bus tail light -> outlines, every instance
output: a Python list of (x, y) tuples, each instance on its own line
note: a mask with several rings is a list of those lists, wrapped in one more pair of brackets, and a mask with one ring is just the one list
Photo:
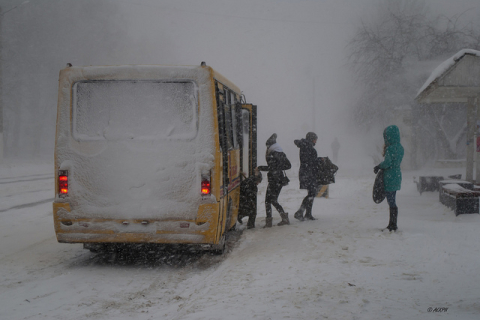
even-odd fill
[(64, 197), (68, 195), (68, 171), (66, 170), (59, 170), (58, 179), (58, 192), (59, 196)]
[(211, 187), (210, 178), (208, 177), (202, 176), (201, 188), (201, 192), (202, 196), (209, 195), (211, 194)]

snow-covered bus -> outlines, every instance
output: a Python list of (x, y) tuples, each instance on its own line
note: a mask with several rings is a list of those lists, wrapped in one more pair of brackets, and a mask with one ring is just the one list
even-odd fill
[(56, 192), (53, 207), (54, 226), (58, 242), (66, 243), (83, 243), (85, 248), (95, 250), (112, 244), (147, 243), (192, 245), (220, 253), (224, 250), (226, 233), (236, 225), (239, 202), (239, 185), (243, 174), (250, 175), (256, 166), (256, 105), (246, 104), (239, 88), (203, 62), (200, 66), (175, 66), (143, 65), (74, 67), (70, 65), (60, 71), (55, 148), (55, 170)]

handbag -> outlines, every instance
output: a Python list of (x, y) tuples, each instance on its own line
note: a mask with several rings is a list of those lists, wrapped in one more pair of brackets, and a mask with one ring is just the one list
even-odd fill
[(280, 181), (280, 185), (283, 186), (284, 186), (288, 185), (289, 181), (290, 181), (285, 172), (286, 171), (283, 171), (283, 175)]
[(338, 166), (337, 166), (331, 162), (331, 160), (327, 157), (320, 157), (317, 159), (318, 163), (318, 173), (317, 180), (320, 185), (327, 185), (333, 183), (335, 183), (335, 175), (338, 170)]
[(377, 204), (381, 203), (385, 198), (384, 179), (384, 170), (380, 169), (378, 172), (374, 183), (372, 197), (373, 197), (373, 201)]

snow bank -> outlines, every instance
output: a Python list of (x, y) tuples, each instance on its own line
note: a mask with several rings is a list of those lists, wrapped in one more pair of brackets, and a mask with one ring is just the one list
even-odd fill
[[(463, 319), (478, 319), (480, 287), (478, 232), (480, 225), (480, 214), (456, 214), (438, 201), (438, 192), (418, 192), (412, 176), (432, 174), (442, 176), (458, 173), (457, 169), (446, 168), (404, 173), (402, 188), (397, 194), (399, 231), (391, 233), (379, 230), (388, 224), (388, 206), (385, 202), (376, 205), (371, 198), (374, 175), (369, 169), (369, 177), (340, 176), (330, 190), (330, 199), (315, 198), (313, 214), (319, 220), (300, 222), (292, 218), (291, 225), (264, 229), (265, 217), (264, 201), (267, 182), (263, 181), (259, 186), (257, 228), (244, 231), (225, 256), (195, 255), (190, 253), (134, 252), (102, 255), (83, 250), (81, 244), (60, 244), (55, 240), (50, 204), (7, 210), (2, 215), (0, 251), (0, 319), (91, 319), (140, 320), (163, 319), (167, 320), (190, 319), (200, 320), (223, 319), (233, 320), (254, 319)], [(46, 192), (51, 195), (53, 179), (8, 183), (13, 176), (0, 167), (0, 205), (14, 206), (17, 193), (27, 203), (33, 194)], [(307, 191), (298, 189), (296, 170), (287, 170), (291, 183), (282, 190), (278, 202), (291, 214), (298, 208)], [(34, 178), (52, 174), (49, 170), (37, 172)], [(277, 211), (273, 211), (274, 224), (281, 221)]]

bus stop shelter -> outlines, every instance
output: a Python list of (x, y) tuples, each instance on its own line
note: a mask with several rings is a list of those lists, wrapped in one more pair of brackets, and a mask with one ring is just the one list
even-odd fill
[[(477, 121), (480, 121), (480, 51), (468, 49), (464, 49), (445, 61), (436, 68), (419, 91), (415, 99), (419, 103), (425, 104), (436, 103), (467, 103), (467, 139), (466, 162), (466, 181), (474, 182), (473, 176), (475, 159), (475, 152), (477, 151), (475, 137), (480, 136), (476, 129)], [(476, 174), (475, 181), (480, 182), (480, 159), (475, 164)]]

